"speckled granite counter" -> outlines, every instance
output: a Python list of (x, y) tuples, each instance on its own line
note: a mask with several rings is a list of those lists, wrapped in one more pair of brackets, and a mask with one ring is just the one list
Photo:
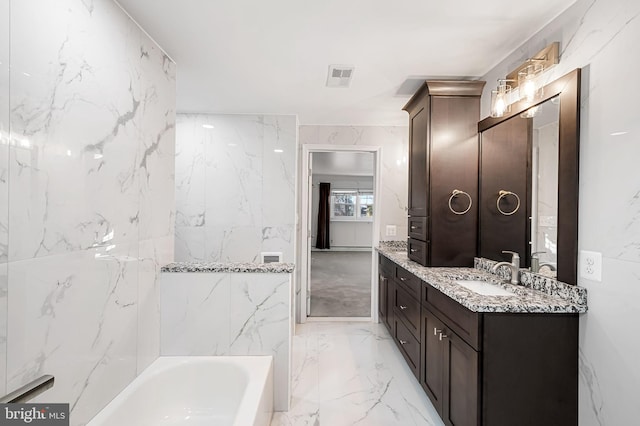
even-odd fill
[[(485, 259), (476, 259), (476, 268), (424, 267), (415, 262), (408, 259), (406, 251), (398, 251), (395, 246), (387, 248), (386, 243), (382, 243), (377, 251), (401, 267), (413, 274), (467, 308), (475, 312), (547, 313), (583, 313), (587, 311), (586, 288), (572, 286), (522, 270), (521, 275), (522, 285), (514, 285), (503, 282), (499, 276), (487, 271), (496, 263)], [(459, 279), (470, 280), (478, 280), (491, 282), (513, 293), (513, 296), (490, 296), (478, 294), (455, 283)]]
[(175, 262), (162, 267), (161, 271), (178, 273), (183, 272), (222, 272), (245, 273), (292, 273), (294, 270), (294, 264), (290, 263), (241, 263), (237, 262), (219, 263), (211, 262), (207, 263), (187, 262)]

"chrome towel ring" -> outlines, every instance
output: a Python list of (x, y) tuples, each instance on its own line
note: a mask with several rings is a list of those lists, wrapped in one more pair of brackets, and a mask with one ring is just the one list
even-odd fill
[[(455, 189), (454, 189), (449, 199), (448, 204), (449, 208), (454, 214), (459, 215), (463, 215), (465, 214), (471, 209), (472, 205), (472, 199), (470, 195), (466, 192), (461, 190)], [(462, 194), (466, 195), (467, 198), (468, 196), (469, 203), (468, 207), (463, 211), (456, 211), (452, 206), (452, 202), (453, 198)]]
[[(510, 191), (502, 190), (500, 190), (498, 194), (499, 194), (496, 203), (497, 208), (500, 213), (506, 216), (508, 216), (512, 215), (518, 211), (520, 207), (521, 203), (519, 196), (515, 193)], [(515, 197), (517, 201), (517, 205), (516, 206), (511, 212), (507, 212), (503, 211), (500, 207), (500, 203), (501, 199), (507, 197), (505, 196), (511, 195)]]

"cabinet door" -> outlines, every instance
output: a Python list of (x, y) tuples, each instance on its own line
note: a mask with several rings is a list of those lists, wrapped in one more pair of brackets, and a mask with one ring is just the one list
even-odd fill
[(428, 149), (429, 97), (425, 96), (416, 106), (414, 110), (410, 113), (409, 156), (409, 210), (408, 212), (410, 216), (419, 216), (423, 217), (427, 216), (428, 170)]
[[(480, 114), (480, 98), (459, 96), (431, 96), (431, 124), (429, 179), (430, 183), (429, 196), (430, 218), (431, 266), (460, 266), (471, 267), (476, 254), (478, 171), (478, 154), (479, 150), (477, 124)], [(464, 191), (468, 196), (464, 194), (453, 196), (454, 189)]]
[(422, 314), (421, 363), (422, 363), (420, 383), (438, 412), (442, 414), (443, 402), (444, 357), (444, 350), (445, 346), (439, 337), (440, 333), (444, 331), (444, 324), (439, 320), (428, 310), (422, 308)]
[(387, 308), (385, 320), (385, 324), (390, 332), (394, 335), (395, 321), (395, 315), (393, 309), (395, 305), (395, 287), (396, 285), (393, 279), (389, 277), (386, 282), (386, 308)]
[(394, 319), (393, 308), (395, 303), (395, 299), (394, 295), (395, 289), (392, 278), (386, 270), (382, 269), (379, 271), (378, 286), (378, 305), (379, 321), (385, 325), (389, 331), (393, 334), (394, 324), (393, 317)]
[(388, 278), (385, 273), (382, 269), (379, 273), (378, 282), (378, 309), (379, 321), (386, 324), (386, 318), (388, 310), (387, 300), (388, 282)]
[(442, 415), (446, 425), (461, 426), (477, 426), (479, 420), (478, 357), (478, 353), (454, 333), (446, 329), (443, 336), (444, 350), (444, 370), (445, 374), (443, 398), (443, 410)]

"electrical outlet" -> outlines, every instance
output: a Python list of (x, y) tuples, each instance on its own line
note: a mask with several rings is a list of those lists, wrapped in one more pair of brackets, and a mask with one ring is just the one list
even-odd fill
[(581, 250), (580, 253), (580, 277), (594, 281), (601, 282), (602, 280), (602, 253), (596, 252)]
[(386, 225), (386, 236), (396, 236), (397, 234), (397, 229), (396, 225)]

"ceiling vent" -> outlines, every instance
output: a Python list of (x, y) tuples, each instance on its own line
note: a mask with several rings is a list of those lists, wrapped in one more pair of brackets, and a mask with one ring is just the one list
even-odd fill
[(336, 87), (345, 88), (350, 86), (354, 71), (355, 67), (354, 66), (338, 65), (330, 65), (327, 80), (326, 87)]

